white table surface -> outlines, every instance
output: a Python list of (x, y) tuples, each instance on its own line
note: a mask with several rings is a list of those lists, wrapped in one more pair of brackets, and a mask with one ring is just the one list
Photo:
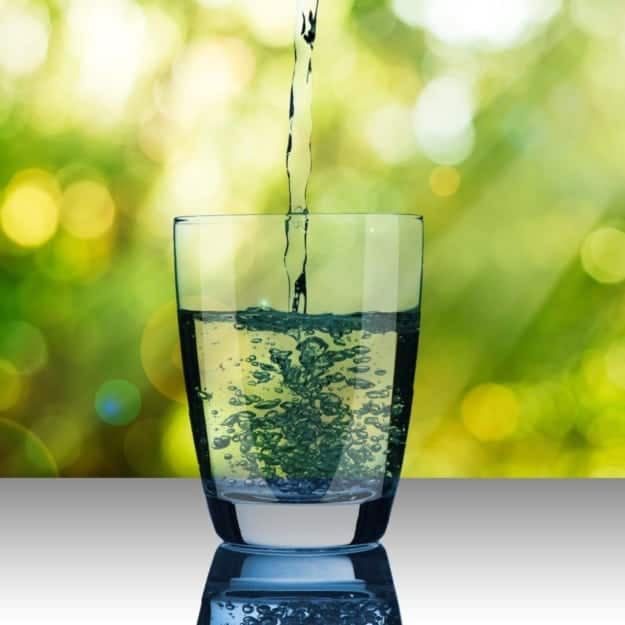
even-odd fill
[[(625, 624), (625, 489), (623, 481), (405, 481), (401, 485), (389, 530), (383, 542), (389, 554), (404, 625), (546, 623)], [(195, 624), (208, 569), (219, 542), (212, 529), (198, 480), (0, 480), (0, 625), (44, 624)]]

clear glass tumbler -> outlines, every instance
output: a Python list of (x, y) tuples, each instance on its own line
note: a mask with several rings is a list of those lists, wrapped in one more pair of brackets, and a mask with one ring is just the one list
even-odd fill
[(419, 332), (423, 247), (423, 219), (412, 215), (358, 214), (318, 214), (290, 223), (291, 234), (305, 241), (305, 272), (306, 312), (292, 312), (290, 282), (285, 256), (285, 215), (179, 217), (175, 221), (175, 254), (180, 336), (191, 422), (204, 488), (215, 529), (221, 538), (234, 544), (289, 549), (327, 549), (378, 542), (386, 529), (400, 474), (411, 412)]

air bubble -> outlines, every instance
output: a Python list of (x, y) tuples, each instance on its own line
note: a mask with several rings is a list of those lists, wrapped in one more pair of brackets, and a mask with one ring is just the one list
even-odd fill
[(270, 400), (260, 401), (256, 403), (256, 408), (262, 410), (267, 410), (272, 409), (280, 405), (280, 401), (281, 400), (278, 399), (274, 400)]
[(389, 392), (385, 390), (374, 390), (367, 392), (367, 397), (371, 398), (372, 399), (378, 399), (387, 398), (389, 394)]
[(361, 389), (370, 389), (374, 387), (373, 383), (363, 378), (352, 378), (347, 380), (347, 384), (354, 388)]
[(251, 374), (257, 381), (263, 383), (267, 382), (271, 379), (271, 375), (267, 372), (263, 371), (255, 371)]
[(345, 381), (345, 376), (341, 373), (337, 372), (337, 373), (332, 374), (327, 378), (329, 383), (341, 383)]
[(300, 353), (300, 360), (304, 365), (311, 364), (323, 354), (328, 348), (328, 343), (317, 337), (306, 339), (306, 340), (298, 344), (297, 348)]
[(222, 436), (224, 437), (217, 437), (213, 439), (213, 448), (217, 450), (223, 449), (229, 446), (231, 441), (230, 437), (226, 436)]
[(252, 419), (256, 416), (254, 412), (250, 411), (240, 411), (229, 416), (221, 425), (225, 427), (230, 427), (240, 423), (242, 421), (246, 421)]

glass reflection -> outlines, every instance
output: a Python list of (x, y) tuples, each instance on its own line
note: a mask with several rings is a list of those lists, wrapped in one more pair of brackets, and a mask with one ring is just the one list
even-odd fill
[(209, 572), (197, 625), (401, 625), (400, 612), (387, 555), (383, 547), (378, 545), (344, 551), (339, 554), (267, 551), (260, 552), (224, 544), (216, 552)]

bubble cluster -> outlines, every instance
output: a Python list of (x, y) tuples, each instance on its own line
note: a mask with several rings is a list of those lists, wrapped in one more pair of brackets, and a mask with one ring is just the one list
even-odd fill
[[(184, 356), (198, 363), (197, 378), (187, 380), (195, 387), (207, 433), (207, 452), (216, 491), (268, 497), (284, 501), (351, 500), (381, 492), (385, 481), (398, 478), (409, 413), (414, 369), (408, 366), (404, 373), (395, 373), (395, 360), (408, 363), (416, 361), (417, 311), (397, 314), (376, 313), (349, 316), (297, 315), (262, 309), (250, 309), (234, 314), (181, 312), (191, 320), (182, 324), (183, 332), (194, 331), (194, 339), (182, 343), (194, 345), (197, 353)], [(238, 346), (238, 353), (222, 349), (223, 345)], [(187, 376), (196, 368), (186, 366)]]
[(220, 618), (223, 625), (372, 625), (400, 625), (401, 621), (399, 611), (395, 601), (384, 598), (375, 598), (365, 597), (359, 593), (344, 592), (337, 597), (303, 598), (277, 601), (266, 598), (248, 601), (242, 604), (242, 600), (235, 603), (213, 600), (211, 604), (211, 617)]

